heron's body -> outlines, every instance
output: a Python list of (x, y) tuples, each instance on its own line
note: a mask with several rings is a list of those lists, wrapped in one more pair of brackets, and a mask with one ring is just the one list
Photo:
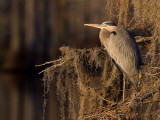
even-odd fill
[[(126, 29), (122, 27), (114, 27), (112, 32), (111, 32), (106, 29), (101, 29), (100, 34), (100, 39), (101, 43), (105, 46), (105, 48), (108, 52), (108, 53), (114, 60), (125, 74), (129, 77), (131, 77), (137, 74), (138, 72), (140, 61), (140, 56), (138, 48), (134, 38), (132, 38)], [(134, 81), (133, 81), (131, 82), (136, 82)], [(105, 36), (107, 37), (104, 37)]]
[(101, 43), (103, 44), (105, 48), (108, 52), (108, 53), (111, 57), (125, 74), (129, 77), (132, 82), (133, 83), (135, 84), (139, 81), (134, 81), (136, 80), (132, 77), (134, 76), (137, 74), (138, 74), (140, 62), (140, 53), (137, 45), (135, 40), (128, 32), (125, 28), (117, 26), (113, 23), (109, 21), (108, 22), (104, 22), (101, 24), (85, 24), (85, 25), (93, 27), (100, 28), (101, 30), (99, 35)]

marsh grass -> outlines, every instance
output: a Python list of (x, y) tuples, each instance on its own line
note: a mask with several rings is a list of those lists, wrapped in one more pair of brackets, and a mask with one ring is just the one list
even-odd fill
[[(48, 94), (50, 86), (50, 82), (56, 81), (57, 87), (57, 91), (58, 99), (60, 103), (60, 107), (61, 115), (62, 120), (72, 119), (73, 120), (90, 120), (113, 119), (153, 119), (157, 120), (160, 119), (160, 96), (159, 92), (160, 84), (160, 13), (160, 1), (156, 0), (107, 0), (106, 7), (106, 13), (110, 16), (110, 20), (115, 21), (119, 26), (123, 25), (133, 34), (138, 41), (140, 40), (139, 46), (141, 50), (143, 63), (144, 63), (141, 67), (142, 78), (141, 79), (140, 91), (138, 92), (135, 91), (133, 86), (127, 78), (126, 85), (126, 95), (125, 100), (126, 101), (122, 102), (122, 87), (123, 75), (121, 71), (119, 70), (103, 48), (79, 49), (75, 49), (68, 47), (61, 47), (60, 50), (62, 54), (61, 58), (57, 60), (50, 62), (50, 66), (43, 71), (44, 73), (43, 82), (44, 80), (44, 97)], [(44, 112), (45, 110), (45, 103), (44, 105)]]

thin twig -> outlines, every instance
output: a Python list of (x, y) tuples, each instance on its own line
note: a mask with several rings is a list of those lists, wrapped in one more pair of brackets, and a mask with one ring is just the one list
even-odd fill
[(155, 75), (159, 75), (160, 73), (160, 72), (158, 72), (153, 74), (151, 73), (145, 73), (148, 75), (152, 75), (150, 76)]
[(53, 65), (50, 67), (38, 73), (39, 74), (40, 74), (48, 70), (49, 69), (58, 67), (62, 65), (66, 62), (68, 61), (65, 61), (59, 64)]
[(156, 102), (160, 102), (160, 100), (156, 100), (158, 101), (148, 101), (142, 102), (143, 104), (147, 103)]
[(141, 42), (152, 41), (150, 40), (154, 37), (148, 37), (136, 36), (135, 38), (137, 43)]
[(34, 65), (37, 67), (43, 66), (49, 64), (50, 64), (61, 61), (62, 59), (60, 57), (60, 59), (52, 61), (47, 62), (39, 65)]
[(115, 103), (108, 100), (104, 98), (99, 95), (98, 97), (99, 97), (105, 101), (111, 104), (115, 104)]

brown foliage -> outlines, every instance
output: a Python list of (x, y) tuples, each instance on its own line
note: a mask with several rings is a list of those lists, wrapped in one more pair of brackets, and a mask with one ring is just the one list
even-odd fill
[[(60, 106), (61, 111), (62, 119), (70, 118), (74, 119), (97, 118), (97, 116), (92, 114), (98, 114), (101, 110), (102, 112), (102, 107), (108, 104), (110, 105), (115, 104), (115, 101), (118, 101), (120, 98), (119, 94), (121, 94), (120, 89), (120, 85), (121, 73), (114, 64), (109, 57), (106, 52), (106, 51), (100, 48), (85, 49), (79, 50), (81, 49), (72, 49), (68, 47), (61, 47), (60, 49), (63, 55), (62, 56), (58, 61), (52, 61), (53, 65), (45, 70), (44, 76), (44, 80), (45, 92), (43, 93), (48, 93), (49, 88), (48, 84), (49, 85), (52, 80), (57, 80), (57, 92), (60, 102), (61, 108)], [(98, 118), (103, 116), (101, 114)]]
[[(151, 41), (149, 42), (144, 41), (140, 46), (142, 46), (141, 51), (144, 64), (141, 68), (141, 72), (142, 74), (140, 90), (138, 93), (134, 92), (133, 87), (128, 81), (126, 84), (126, 99), (124, 103), (121, 102), (122, 93), (121, 90), (122, 78), (122, 74), (115, 65), (110, 59), (107, 54), (104, 50), (100, 48), (86, 49), (72, 49), (68, 47), (64, 47), (60, 48), (62, 56), (59, 60), (51, 62), (52, 66), (43, 71), (44, 73), (44, 79), (45, 93), (48, 93), (49, 88), (50, 84), (53, 80), (57, 80), (57, 93), (59, 97), (62, 119), (77, 119), (81, 120), (88, 119), (143, 119), (160, 119), (159, 111), (160, 109), (160, 105), (159, 101), (160, 97), (159, 93), (160, 81), (160, 33), (159, 27), (160, 23), (159, 21), (160, 17), (159, 13), (160, 1), (156, 0), (155, 1), (149, 0), (113, 0), (107, 0), (107, 11), (113, 21), (117, 21), (118, 25), (123, 25), (128, 29), (136, 36), (141, 36), (144, 40), (146, 36)], [(131, 92), (137, 95), (135, 96), (130, 96)]]

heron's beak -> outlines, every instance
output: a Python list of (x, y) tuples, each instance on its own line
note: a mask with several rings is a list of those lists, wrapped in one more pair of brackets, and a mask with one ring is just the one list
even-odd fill
[(88, 26), (97, 28), (102, 29), (103, 27), (103, 25), (101, 24), (84, 24), (84, 26)]

